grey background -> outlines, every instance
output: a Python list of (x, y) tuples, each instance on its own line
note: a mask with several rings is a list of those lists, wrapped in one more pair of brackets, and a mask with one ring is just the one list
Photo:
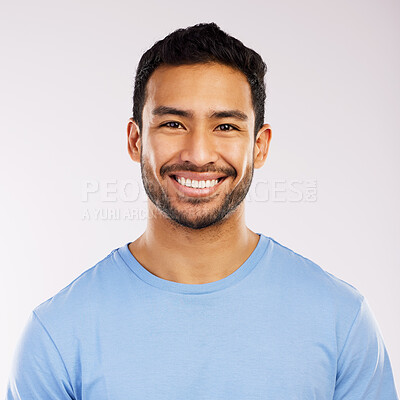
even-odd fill
[[(134, 73), (141, 54), (155, 42), (177, 28), (212, 21), (262, 55), (268, 66), (266, 118), (272, 129), (270, 152), (265, 166), (256, 172), (247, 203), (247, 223), (254, 231), (263, 233), (315, 262), (326, 270), (356, 287), (368, 300), (379, 324), (390, 356), (397, 385), (400, 377), (399, 274), (400, 261), (399, 248), (399, 135), (400, 5), (398, 1), (267, 1), (225, 2), (218, 0), (193, 3), (173, 0), (167, 2), (99, 1), (26, 1), (2, 3), (0, 26), (1, 56), (1, 148), (0, 152), (1, 194), (1, 271), (0, 306), (4, 325), (1, 331), (0, 389), (3, 394), (16, 343), (31, 310), (64, 287), (114, 249), (138, 237), (145, 229), (146, 200), (141, 185), (139, 165), (131, 162), (126, 149), (126, 124), (130, 116)], [(307, 201), (304, 186), (316, 180), (316, 198)], [(292, 196), (291, 185), (300, 180), (300, 195)], [(120, 218), (112, 219), (109, 209), (120, 210)], [(86, 199), (86, 188), (99, 188)], [(133, 219), (121, 218), (130, 210), (134, 210)], [(104, 218), (95, 218), (96, 210), (102, 210)]]

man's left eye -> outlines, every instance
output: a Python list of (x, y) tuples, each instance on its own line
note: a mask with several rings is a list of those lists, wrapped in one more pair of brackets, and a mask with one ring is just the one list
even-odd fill
[[(222, 124), (217, 127), (222, 127), (225, 129), (220, 129), (223, 131), (236, 130), (236, 128), (229, 124)], [(231, 128), (233, 129), (228, 129)]]

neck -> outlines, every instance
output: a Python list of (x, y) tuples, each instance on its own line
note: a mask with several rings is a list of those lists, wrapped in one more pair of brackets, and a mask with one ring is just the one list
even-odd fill
[(158, 277), (175, 282), (194, 284), (207, 283), (222, 279), (232, 273), (242, 265), (256, 247), (259, 237), (245, 225), (244, 202), (240, 204), (234, 212), (218, 224), (205, 228), (196, 230), (180, 226), (166, 217), (149, 201), (149, 218), (146, 230), (136, 241), (131, 243), (129, 249), (142, 266)]

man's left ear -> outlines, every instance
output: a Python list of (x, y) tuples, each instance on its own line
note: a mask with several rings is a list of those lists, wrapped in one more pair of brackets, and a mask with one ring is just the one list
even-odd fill
[(271, 138), (272, 134), (271, 128), (269, 124), (264, 124), (258, 132), (255, 140), (254, 149), (254, 168), (259, 168), (263, 166), (266, 160), (269, 148)]

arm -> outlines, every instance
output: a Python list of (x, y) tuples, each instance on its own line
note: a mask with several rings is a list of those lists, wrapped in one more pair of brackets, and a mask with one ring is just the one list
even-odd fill
[(333, 400), (398, 400), (395, 387), (390, 361), (379, 328), (365, 297), (351, 327), (343, 348), (338, 359), (335, 391)]
[(75, 399), (67, 370), (59, 352), (54, 342), (34, 311), (31, 314), (20, 339), (15, 353), (11, 372), (8, 383), (6, 400), (68, 400)]

